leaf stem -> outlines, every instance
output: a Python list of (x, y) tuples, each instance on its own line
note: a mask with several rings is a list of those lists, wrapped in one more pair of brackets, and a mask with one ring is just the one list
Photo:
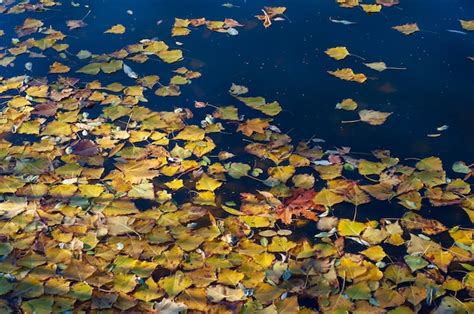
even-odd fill
[(359, 119), (357, 120), (344, 120), (340, 122), (345, 124), (349, 123), (353, 123), (360, 122), (362, 121)]

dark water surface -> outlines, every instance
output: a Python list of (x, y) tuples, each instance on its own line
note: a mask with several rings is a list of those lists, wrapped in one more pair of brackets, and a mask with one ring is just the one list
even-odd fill
[[(470, 33), (466, 35), (448, 32), (447, 29), (461, 30), (458, 19), (470, 19), (474, 10), (474, 2), (466, 0), (440, 0), (435, 3), (422, 0), (403, 1), (398, 7), (385, 8), (380, 14), (368, 15), (360, 9), (342, 9), (333, 1), (234, 1), (235, 8), (224, 8), (221, 1), (104, 0), (100, 1), (80, 1), (82, 7), (76, 8), (66, 1), (61, 8), (36, 15), (57, 29), (65, 30), (65, 20), (80, 19), (90, 10), (90, 14), (85, 20), (89, 26), (68, 33), (75, 37), (68, 38), (69, 52), (75, 54), (82, 49), (97, 53), (109, 53), (141, 39), (156, 37), (170, 44), (179, 40), (185, 57), (185, 66), (202, 72), (203, 77), (182, 89), (181, 106), (191, 106), (194, 100), (202, 100), (221, 105), (235, 102), (227, 91), (232, 82), (248, 86), (251, 94), (280, 102), (285, 110), (274, 122), (295, 139), (315, 137), (327, 140), (327, 146), (348, 146), (358, 153), (381, 148), (390, 149), (396, 156), (421, 158), (432, 155), (440, 156), (448, 165), (457, 160), (471, 161), (474, 154), (473, 116), (474, 112), (474, 63), (466, 57), (474, 55), (474, 34)], [(214, 32), (201, 28), (193, 30), (189, 36), (171, 38), (170, 31), (175, 17), (217, 19), (232, 18), (245, 25), (237, 37)], [(341, 124), (341, 120), (357, 120), (357, 113), (334, 110), (335, 104), (345, 98), (351, 98), (359, 103), (359, 108), (395, 112), (383, 126), (374, 127), (363, 123)], [(405, 71), (388, 70), (381, 73), (368, 69), (357, 57), (349, 57), (342, 61), (332, 60), (324, 52), (327, 48), (345, 45), (351, 53), (364, 57), (369, 62), (384, 61), (388, 66), (407, 67)], [(287, 21), (275, 22), (267, 30), (253, 16), (260, 13), (264, 5), (287, 6)], [(341, 81), (329, 75), (326, 71), (348, 66), (369, 76), (369, 80), (364, 84)], [(131, 64), (139, 75), (166, 73), (175, 67), (158, 62), (148, 62), (143, 65)], [(418, 22), (421, 31), (408, 37), (391, 29), (393, 25)], [(177, 105), (175, 100), (156, 97), (150, 92), (148, 105), (156, 110)], [(3, 15), (0, 25), (6, 31), (22, 22), (22, 15)], [(128, 29), (124, 35), (104, 36), (103, 29), (118, 23), (125, 25)], [(36, 59), (33, 70), (35, 75), (47, 74), (49, 60)], [(124, 73), (116, 74), (112, 77), (97, 77), (102, 80), (134, 83)], [(429, 138), (427, 134), (437, 133), (436, 128), (446, 124), (450, 127), (441, 137)], [(353, 21), (355, 25), (343, 25), (330, 22), (328, 17)], [(2, 70), (6, 74), (24, 72), (19, 60), (15, 69)], [(8, 34), (0, 39), (0, 45), (7, 45)], [(83, 80), (92, 80), (90, 76), (78, 76)], [(133, 15), (127, 14), (126, 10), (133, 10)], [(159, 19), (164, 22), (157, 26)]]

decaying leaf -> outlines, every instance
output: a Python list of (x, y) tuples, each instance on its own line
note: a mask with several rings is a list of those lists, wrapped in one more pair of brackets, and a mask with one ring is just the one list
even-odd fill
[(352, 69), (348, 68), (344, 68), (346, 69), (339, 69), (335, 71), (328, 71), (328, 73), (334, 76), (343, 80), (352, 81), (354, 81), (360, 83), (364, 83), (367, 79), (367, 78), (364, 74), (360, 73), (354, 73)]
[(406, 35), (409, 35), (414, 33), (420, 31), (417, 24), (415, 23), (411, 23), (413, 24), (407, 24), (391, 27), (394, 29)]
[(362, 110), (358, 112), (360, 113), (359, 114), (361, 121), (365, 122), (371, 125), (379, 125), (383, 124), (386, 120), (392, 113), (393, 112), (383, 112), (372, 110)]

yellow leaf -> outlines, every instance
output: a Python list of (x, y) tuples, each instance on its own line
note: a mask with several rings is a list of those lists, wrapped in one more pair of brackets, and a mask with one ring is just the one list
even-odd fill
[(373, 174), (378, 175), (388, 166), (382, 163), (374, 162), (373, 162), (362, 159), (359, 164), (358, 169), (359, 167), (359, 173), (362, 175), (371, 175)]
[(224, 269), (219, 273), (218, 278), (218, 283), (222, 283), (221, 284), (234, 286), (240, 282), (244, 277), (244, 274), (230, 269)]
[(26, 91), (27, 95), (28, 95), (32, 97), (38, 97), (43, 98), (47, 96), (48, 92), (48, 86), (46, 85), (41, 85), (39, 86), (35, 86), (29, 87)]
[(357, 109), (358, 106), (356, 102), (353, 100), (349, 98), (343, 100), (339, 103), (336, 105), (336, 109), (341, 109), (351, 111)]
[(352, 221), (348, 219), (342, 219), (339, 221), (338, 228), (338, 233), (342, 236), (359, 236), (362, 231), (366, 228), (366, 225), (362, 223), (356, 221)]
[(345, 58), (350, 55), (350, 54), (346, 47), (333, 47), (335, 48), (330, 48), (325, 51), (326, 54), (332, 58), (337, 60), (341, 60)]
[(187, 126), (174, 137), (175, 140), (179, 140), (194, 141), (199, 141), (204, 139), (205, 135), (205, 131), (197, 126), (198, 125), (190, 125), (192, 126)]
[(97, 185), (87, 184), (83, 184), (79, 185), (79, 190), (82, 196), (89, 198), (94, 198), (99, 196), (104, 192), (105, 188), (101, 185), (95, 184)]
[(474, 31), (474, 20), (459, 20), (463, 29), (470, 31)]
[(271, 243), (268, 247), (268, 251), (271, 252), (286, 252), (290, 250), (295, 247), (296, 247), (296, 243), (289, 240), (285, 237), (276, 236), (272, 238), (272, 242)]
[(31, 105), (31, 102), (26, 99), (25, 97), (17, 96), (8, 101), (8, 106), (15, 108), (18, 108), (23, 107), (29, 105)]
[(361, 6), (364, 11), (364, 12), (369, 13), (377, 13), (381, 11), (382, 7), (382, 5), (378, 4), (363, 4), (359, 5)]
[(292, 177), (295, 172), (295, 167), (290, 165), (288, 166), (282, 166), (272, 167), (268, 168), (268, 174), (273, 178), (281, 182), (285, 182), (290, 178)]
[(182, 59), (183, 58), (182, 51), (180, 50), (163, 50), (165, 51), (160, 51), (157, 56), (167, 63), (173, 63)]
[(172, 30), (172, 37), (179, 36), (185, 36), (189, 34), (190, 34), (191, 30), (189, 28), (185, 27), (173, 27)]
[(317, 193), (313, 199), (313, 202), (316, 204), (330, 207), (336, 204), (340, 203), (344, 201), (344, 197), (341, 195), (337, 194), (330, 190), (326, 189), (323, 189)]
[(293, 176), (292, 180), (296, 188), (310, 189), (314, 186), (315, 180), (315, 179), (312, 175), (304, 174), (300, 174)]
[(192, 280), (187, 277), (182, 271), (177, 271), (175, 274), (167, 277), (161, 278), (158, 283), (159, 286), (164, 289), (169, 297), (174, 297), (180, 293), (185, 289), (192, 285)]
[(138, 299), (143, 301), (148, 302), (161, 298), (163, 296), (163, 292), (158, 290), (158, 286), (152, 278), (150, 277), (145, 281), (145, 285), (140, 286), (134, 294), (134, 296)]
[(211, 302), (218, 303), (222, 301), (222, 300), (226, 300), (230, 302), (234, 302), (246, 299), (245, 293), (242, 289), (238, 288), (234, 289), (227, 287), (223, 285), (214, 285), (216, 286), (211, 286), (206, 289), (207, 295)]
[(199, 192), (193, 200), (193, 203), (201, 205), (215, 206), (215, 194), (211, 191), (202, 191), (204, 192)]
[(166, 182), (165, 185), (169, 188), (173, 190), (177, 190), (184, 186), (183, 181), (182, 179), (175, 179), (169, 182)]
[(64, 136), (64, 137), (69, 136), (72, 134), (72, 130), (70, 125), (67, 123), (60, 121), (51, 121), (46, 127), (43, 132), (43, 135)]
[(370, 259), (377, 262), (382, 260), (386, 255), (382, 247), (377, 245), (378, 246), (369, 247), (368, 249), (361, 251), (361, 255), (362, 254), (366, 256)]
[(199, 190), (209, 191), (213, 191), (220, 187), (223, 183), (211, 177), (204, 173), (196, 183), (196, 189)]
[(351, 280), (355, 278), (363, 275), (367, 273), (368, 271), (367, 267), (362, 263), (361, 259), (357, 259), (356, 257), (346, 256), (345, 256), (340, 259), (340, 263), (338, 267), (337, 268), (338, 275), (343, 278), (345, 278)]
[(345, 68), (343, 69), (339, 69), (335, 71), (328, 71), (328, 73), (334, 76), (343, 80), (350, 81), (352, 81), (360, 83), (364, 83), (367, 79), (367, 78), (364, 74), (360, 73), (357, 74), (353, 72), (353, 70), (349, 68)]
[(59, 185), (51, 188), (49, 192), (51, 196), (55, 197), (64, 198), (68, 198), (74, 195), (74, 193), (78, 190), (77, 186), (69, 184), (62, 184), (64, 185)]
[(154, 187), (152, 183), (148, 182), (144, 182), (139, 184), (133, 185), (128, 193), (128, 196), (132, 198), (137, 198), (153, 200), (155, 198)]
[(136, 283), (137, 278), (134, 274), (130, 274), (116, 273), (114, 277), (113, 286), (115, 290), (119, 292), (126, 293), (131, 292), (135, 287), (137, 283), (137, 281)]
[(117, 34), (121, 34), (125, 33), (126, 29), (123, 25), (119, 24), (117, 24), (113, 26), (112, 27), (105, 31), (105, 33)]
[(58, 62), (55, 62), (50, 66), (49, 73), (57, 74), (62, 73), (66, 73), (70, 71), (70, 67), (67, 66)]

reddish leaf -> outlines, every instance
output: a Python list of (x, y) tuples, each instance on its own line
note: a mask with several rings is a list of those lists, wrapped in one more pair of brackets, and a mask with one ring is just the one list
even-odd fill
[(97, 155), (99, 151), (98, 147), (93, 141), (85, 139), (86, 140), (80, 140), (79, 142), (72, 146), (73, 151), (72, 153), (79, 156), (93, 156)]

